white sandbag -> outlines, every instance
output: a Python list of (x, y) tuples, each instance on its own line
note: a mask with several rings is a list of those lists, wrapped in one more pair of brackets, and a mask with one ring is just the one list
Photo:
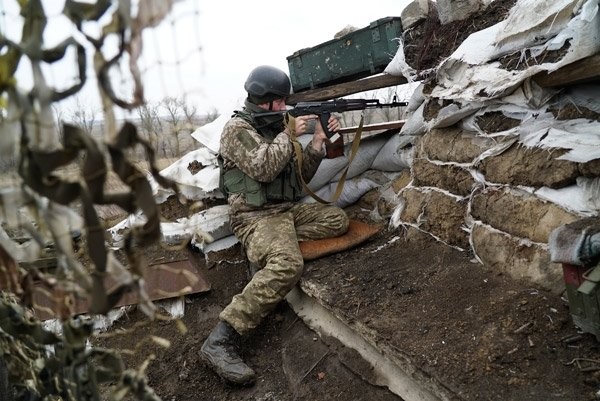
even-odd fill
[(412, 163), (412, 158), (413, 150), (412, 146), (415, 140), (415, 137), (406, 135), (396, 134), (391, 137), (377, 154), (371, 165), (371, 169), (386, 171), (399, 171), (410, 167)]
[[(344, 155), (333, 159), (323, 159), (315, 175), (308, 184), (309, 188), (313, 191), (316, 191), (329, 183), (340, 179), (344, 169), (348, 165), (351, 143), (346, 143), (344, 150)], [(369, 169), (378, 152), (386, 142), (385, 138), (375, 136), (362, 141), (358, 150), (348, 170), (346, 179), (352, 178)], [(303, 135), (297, 139), (305, 147), (313, 136), (310, 135)]]
[(401, 13), (401, 22), (403, 30), (405, 31), (409, 29), (421, 21), (427, 18), (429, 13), (429, 0), (414, 0), (403, 9)]
[(469, 16), (483, 8), (482, 0), (437, 0), (437, 6), (438, 16), (441, 24), (445, 25), (453, 21), (459, 21), (466, 20)]
[(403, 76), (409, 82), (415, 81), (416, 74), (416, 70), (407, 64), (405, 59), (403, 47), (403, 42), (401, 38), (398, 37), (399, 47), (394, 56), (390, 62), (384, 70), (384, 74), (385, 73), (395, 76)]
[(403, 126), (400, 131), (401, 135), (413, 136), (417, 136), (424, 135), (428, 130), (428, 126), (424, 119), (423, 114), (425, 104), (423, 101), (416, 111), (409, 115)]
[[(209, 194), (217, 196), (219, 183), (219, 169), (217, 165), (216, 156), (207, 148), (201, 148), (190, 152), (160, 172), (161, 175), (174, 181), (180, 185), (181, 192), (189, 199), (196, 200), (205, 198)], [(191, 163), (197, 163), (204, 167), (193, 175), (189, 168)]]
[(583, 163), (600, 158), (600, 122), (593, 121), (585, 119), (563, 120), (557, 120), (547, 117), (546, 124), (538, 129), (520, 129), (520, 141), (526, 146), (532, 147), (569, 149), (570, 150), (556, 159)]
[(195, 130), (191, 135), (196, 140), (206, 147), (215, 154), (218, 154), (220, 147), (220, 140), (224, 125), (231, 119), (231, 113), (223, 113), (216, 119), (210, 123), (202, 126)]
[[(229, 205), (218, 205), (194, 214), (193, 216), (179, 218), (174, 222), (160, 222), (161, 228), (162, 240), (167, 244), (172, 245), (191, 240), (194, 242), (211, 242), (232, 234), (229, 222), (228, 214), (229, 210)], [(128, 232), (132, 227), (144, 225), (147, 221), (146, 216), (140, 212), (130, 215), (106, 231), (112, 236), (112, 244), (117, 247), (121, 244), (124, 238), (123, 233)]]
[(198, 242), (192, 241), (191, 245), (198, 249), (205, 254), (205, 256), (208, 260), (208, 254), (214, 252), (218, 252), (232, 247), (240, 241), (233, 235), (228, 236), (212, 242)]
[[(377, 183), (367, 178), (361, 178), (357, 177), (352, 179), (345, 181), (342, 191), (338, 199), (335, 203), (338, 207), (344, 208), (355, 203), (368, 191), (379, 186)], [(331, 182), (318, 190), (314, 191), (317, 196), (326, 201), (330, 201), (333, 197), (338, 186), (338, 182)], [(317, 201), (310, 196), (307, 196), (301, 201), (305, 203), (313, 203)]]
[(230, 227), (228, 214), (229, 210), (229, 205), (218, 205), (194, 214), (189, 217), (183, 217), (178, 219), (174, 222), (161, 222), (161, 230), (164, 242), (172, 245), (187, 241), (200, 242), (211, 242), (233, 234)]
[(348, 163), (348, 159), (347, 155), (346, 155), (332, 159), (323, 159), (317, 171), (314, 176), (308, 184), (309, 188), (314, 191), (322, 187), (332, 181), (338, 172), (344, 168)]
[[(386, 143), (388, 139), (383, 136), (374, 136), (362, 140), (353, 160), (352, 161), (349, 167), (346, 175), (346, 179), (350, 179), (359, 175), (369, 169), (378, 153)], [(345, 157), (348, 158), (351, 152), (351, 142), (345, 145)], [(331, 181), (338, 181), (341, 177), (344, 171), (339, 171), (332, 179)]]
[[(424, 112), (427, 102), (422, 103), (415, 112), (408, 117), (400, 131), (400, 135), (415, 136), (425, 135), (424, 134), (434, 128), (442, 128), (451, 126), (461, 121), (468, 116), (473, 114), (485, 106), (484, 102), (475, 101), (465, 102), (458, 101), (449, 104), (441, 108), (436, 116), (427, 122), (424, 117)], [(442, 101), (435, 99), (431, 99), (428, 101)]]
[(129, 230), (131, 227), (140, 226), (147, 222), (147, 218), (140, 210), (137, 213), (131, 214), (121, 221), (113, 226), (107, 229), (107, 231), (112, 237), (112, 244), (114, 247), (118, 247), (122, 246), (122, 242), (124, 238), (123, 233)]
[(541, 40), (549, 38), (555, 35), (566, 26), (582, 1), (579, 0), (519, 0), (510, 11), (505, 21), (507, 29), (499, 31), (494, 41), (498, 46), (498, 53), (504, 54), (517, 48), (529, 47), (533, 44), (539, 44)]
[(194, 214), (190, 217), (177, 219), (177, 222), (181, 224), (190, 232), (193, 230), (199, 230), (209, 234), (214, 240), (216, 240), (232, 234), (229, 224), (229, 205), (218, 205)]
[(457, 123), (463, 119), (479, 110), (484, 106), (484, 102), (476, 102), (472, 101), (463, 103), (455, 102), (449, 104), (441, 108), (436, 116), (432, 120), (427, 123), (428, 127), (428, 131), (434, 128), (442, 128), (449, 127)]
[(585, 217), (598, 215), (600, 211), (600, 178), (592, 178), (578, 177), (575, 184), (570, 186), (558, 189), (552, 189), (547, 187), (543, 187), (536, 190), (531, 189), (539, 198), (547, 200), (561, 206), (567, 210), (571, 211)]
[(425, 97), (423, 93), (424, 85), (422, 82), (418, 82), (414, 89), (409, 99), (408, 104), (405, 109), (405, 114), (409, 115), (415, 112), (425, 101)]

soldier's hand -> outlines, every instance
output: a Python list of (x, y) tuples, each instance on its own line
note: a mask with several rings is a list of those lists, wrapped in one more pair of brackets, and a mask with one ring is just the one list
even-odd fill
[(296, 124), (296, 134), (299, 136), (305, 134), (309, 134), (314, 132), (316, 124), (318, 120), (318, 115), (305, 115), (303, 116), (299, 116), (295, 118)]
[(333, 132), (337, 132), (341, 129), (341, 125), (337, 116), (331, 115), (331, 116), (328, 121), (328, 128), (330, 132), (335, 133)]
[[(320, 151), (324, 143), (330, 142), (319, 121), (315, 127), (315, 131), (313, 137), (312, 143), (314, 149)], [(340, 131), (341, 125), (337, 117), (333, 115), (331, 115), (328, 121), (328, 130), (333, 133)]]

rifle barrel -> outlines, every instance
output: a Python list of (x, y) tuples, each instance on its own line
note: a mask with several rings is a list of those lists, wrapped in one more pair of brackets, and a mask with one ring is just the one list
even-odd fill
[(298, 112), (294, 113), (294, 110), (314, 111), (315, 115), (323, 110), (327, 110), (330, 112), (334, 112), (357, 111), (369, 108), (398, 107), (403, 107), (409, 104), (406, 102), (400, 102), (394, 101), (390, 103), (382, 103), (377, 99), (334, 99), (334, 100), (319, 102), (298, 102), (292, 109), (281, 111), (266, 111), (263, 113), (253, 113), (254, 116), (266, 116), (284, 114), (288, 112), (292, 115), (299, 116)]

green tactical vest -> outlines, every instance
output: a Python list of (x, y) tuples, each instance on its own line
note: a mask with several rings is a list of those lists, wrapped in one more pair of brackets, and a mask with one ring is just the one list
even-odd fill
[[(302, 191), (300, 183), (298, 179), (296, 165), (292, 159), (272, 182), (264, 183), (255, 180), (244, 173), (238, 168), (224, 169), (223, 159), (219, 154), (218, 159), (220, 171), (220, 180), (219, 185), (222, 192), (226, 197), (232, 193), (239, 193), (244, 194), (246, 203), (252, 206), (259, 207), (268, 202), (274, 202), (297, 201), (302, 197)], [(235, 111), (234, 116), (241, 118), (248, 122), (257, 132), (267, 140), (271, 141), (283, 130), (280, 121), (256, 121), (270, 119), (274, 116), (255, 118), (248, 111)]]

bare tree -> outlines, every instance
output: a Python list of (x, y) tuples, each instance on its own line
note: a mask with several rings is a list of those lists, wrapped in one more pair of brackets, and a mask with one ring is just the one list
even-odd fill
[(200, 123), (196, 106), (189, 103), (185, 97), (180, 97), (176, 98), (172, 97), (167, 97), (161, 101), (161, 105), (166, 113), (166, 118), (169, 124), (169, 129), (175, 141), (175, 156), (180, 156), (182, 151), (181, 146), (180, 134), (185, 133), (190, 134)]
[(211, 107), (205, 114), (203, 120), (203, 124), (207, 124), (217, 119), (220, 115), (218, 111), (215, 107)]
[(180, 152), (179, 133), (181, 130), (184, 123), (184, 119), (182, 107), (182, 103), (179, 98), (170, 97), (166, 97), (159, 103), (166, 112), (166, 118), (169, 125), (168, 130), (170, 135), (172, 135), (175, 141), (175, 155), (179, 156)]
[(154, 147), (157, 151), (161, 150), (164, 156), (166, 153), (166, 147), (164, 141), (161, 141), (161, 134), (163, 130), (162, 121), (161, 122), (159, 111), (160, 109), (158, 104), (149, 103), (145, 103), (137, 109), (138, 114), (140, 121), (140, 131)]
[[(93, 109), (94, 108), (89, 107), (84, 103), (79, 95), (74, 96), (75, 104), (75, 108), (71, 115), (72, 122), (76, 125), (83, 129), (86, 134), (92, 135), (93, 129), (96, 122), (97, 114)], [(57, 114), (57, 117), (62, 117), (62, 115)]]
[(186, 129), (192, 130), (198, 125), (199, 121), (197, 107), (189, 103), (185, 97), (180, 97), (180, 102), (183, 114), (185, 118), (185, 122), (187, 126)]

